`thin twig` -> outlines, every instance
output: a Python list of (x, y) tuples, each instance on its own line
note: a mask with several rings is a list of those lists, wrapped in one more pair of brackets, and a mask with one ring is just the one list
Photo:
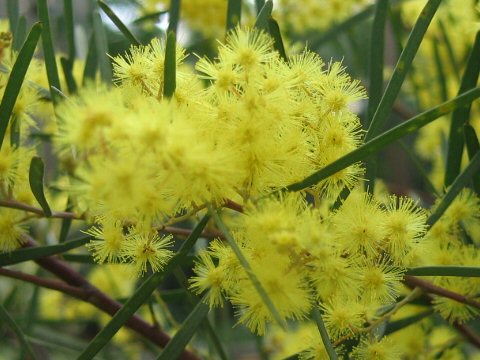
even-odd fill
[(75, 286), (71, 286), (62, 281), (40, 277), (35, 275), (28, 274), (18, 271), (7, 269), (0, 266), (0, 276), (3, 276), (24, 281), (46, 288), (58, 291), (71, 296), (82, 300), (86, 300), (86, 292), (81, 288)]
[(405, 284), (410, 287), (419, 287), (428, 293), (437, 295), (448, 298), (467, 305), (480, 309), (480, 302), (474, 300), (470, 298), (460, 294), (453, 292), (449, 290), (435, 285), (429, 282), (416, 277), (410, 275), (406, 275), (404, 279)]
[(228, 208), (235, 211), (242, 213), (244, 212), (243, 206), (229, 199), (227, 199), (223, 205), (223, 207)]
[[(42, 217), (47, 217), (47, 216), (42, 209), (26, 204), (13, 200), (0, 200), (0, 207), (4, 207), (9, 208), (21, 210), (35, 214)], [(83, 219), (83, 217), (71, 212), (63, 212), (52, 212), (51, 218), (74, 219)]]
[(474, 345), (478, 348), (480, 349), (480, 336), (471, 329), (463, 324), (455, 323), (453, 325), (469, 342), (470, 343)]
[[(182, 236), (189, 236), (192, 232), (192, 230), (188, 229), (181, 228), (168, 226), (162, 226), (164, 227), (160, 227), (156, 230), (163, 232), (169, 233)], [(200, 237), (211, 239), (212, 238), (217, 238), (224, 239), (224, 235), (219, 231), (217, 231), (213, 229), (210, 230), (202, 232), (201, 236)]]

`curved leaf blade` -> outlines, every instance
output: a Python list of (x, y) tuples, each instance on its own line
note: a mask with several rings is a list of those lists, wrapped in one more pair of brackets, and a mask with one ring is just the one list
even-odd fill
[(170, 31), (167, 36), (166, 45), (165, 55), (164, 78), (164, 85), (163, 94), (165, 98), (170, 98), (174, 95), (176, 87), (176, 38), (175, 33)]
[(385, 330), (384, 335), (388, 335), (411, 325), (420, 321), (434, 313), (434, 309), (429, 309), (425, 311), (418, 314), (414, 315), (404, 318), (388, 323)]
[[(55, 55), (50, 24), (50, 18), (49, 16), (47, 0), (37, 0), (38, 14), (39, 18), (43, 25), (42, 38), (42, 44), (45, 63), (49, 85), (49, 88), (54, 87), (61, 90), (61, 87)], [(55, 100), (55, 93), (51, 90), (51, 95), (54, 102)]]
[(28, 36), (20, 51), (11, 71), (0, 105), (0, 149), (1, 149), (10, 118), (29, 65), (34, 53), (39, 39), (42, 32), (42, 27), (41, 23), (35, 23), (32, 27)]
[(285, 48), (280, 29), (277, 21), (271, 17), (270, 17), (268, 21), (268, 25), (270, 33), (270, 34), (274, 40), (274, 47), (275, 49), (280, 55), (283, 60), (288, 63), (288, 59)]
[(232, 29), (240, 23), (241, 17), (241, 13), (242, 1), (240, 0), (228, 0), (227, 9), (227, 21), (226, 28), (227, 32)]
[[(464, 133), (467, 150), (468, 156), (471, 161), (474, 155), (480, 151), (480, 144), (474, 128), (469, 124), (464, 125)], [(480, 173), (478, 173), (473, 175), (473, 188), (478, 196), (480, 194)]]
[(98, 10), (93, 10), (93, 17), (94, 39), (95, 42), (97, 62), (99, 67), (101, 77), (103, 81), (107, 84), (111, 84), (112, 78), (112, 68), (107, 54), (108, 52), (108, 41), (104, 25), (102, 21), (101, 16)]
[(80, 247), (86, 244), (92, 238), (89, 236), (87, 237), (83, 237), (78, 239), (65, 242), (61, 244), (44, 246), (35, 247), (23, 248), (7, 253), (0, 253), (0, 266), (6, 266), (37, 259), (49, 256), (60, 254), (72, 249)]
[[(461, 160), (464, 148), (464, 130), (463, 126), (468, 123), (470, 115), (471, 106), (467, 105), (457, 109), (453, 112), (450, 125), (447, 153), (447, 160), (445, 172), (445, 179), (444, 183), (446, 187), (450, 186), (460, 172), (461, 164)], [(470, 52), (468, 61), (460, 83), (459, 93), (462, 93), (476, 86), (479, 77), (480, 69), (480, 30), (476, 35), (474, 44)]]
[(207, 295), (205, 295), (196, 305), (181, 326), (175, 335), (169, 342), (157, 358), (157, 360), (164, 360), (177, 359), (189, 342), (207, 315), (209, 310), (209, 306), (204, 301)]
[(109, 6), (104, 2), (100, 0), (98, 0), (98, 2), (99, 6), (102, 10), (110, 19), (124, 36), (134, 45), (137, 46), (141, 45), (140, 41), (134, 35)]
[(46, 216), (49, 217), (53, 214), (49, 206), (44, 193), (44, 164), (41, 158), (36, 156), (31, 159), (29, 174), (29, 181), (31, 190), (37, 201), (42, 208)]
[(480, 277), (480, 267), (454, 266), (424, 266), (420, 267), (409, 268), (406, 272), (405, 275), (420, 276), (444, 276), (467, 277)]
[(423, 9), (411, 33), (395, 67), (392, 77), (388, 84), (370, 123), (365, 139), (366, 142), (378, 135), (378, 133), (387, 120), (392, 107), (408, 72), (422, 40), (430, 23), (442, 0), (429, 0)]
[(253, 271), (251, 267), (234, 238), (232, 236), (229, 230), (221, 219), (217, 212), (213, 208), (209, 207), (209, 211), (219, 230), (223, 233), (229, 244), (246, 273), (257, 292), (271, 313), (278, 325), (285, 329), (286, 327), (285, 321), (282, 318), (276, 309), (272, 301)]
[(170, 8), (168, 13), (169, 15), (169, 23), (168, 27), (167, 32), (173, 32), (176, 36), (178, 25), (178, 24), (180, 17), (180, 8), (181, 0), (171, 0), (170, 3)]
[(336, 353), (332, 343), (331, 342), (326, 328), (322, 317), (320, 309), (316, 306), (313, 311), (313, 315), (319, 331), (322, 339), (322, 341), (325, 347), (330, 360), (334, 360), (338, 359), (338, 357)]
[(260, 30), (263, 30), (268, 32), (269, 26), (269, 25), (268, 21), (271, 16), (271, 15), (273, 8), (273, 3), (271, 0), (267, 0), (269, 1), (266, 1), (258, 15), (255, 22), (254, 27)]

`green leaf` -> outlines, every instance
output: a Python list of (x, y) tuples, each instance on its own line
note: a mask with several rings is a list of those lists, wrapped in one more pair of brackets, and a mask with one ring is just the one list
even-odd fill
[[(383, 91), (384, 54), (385, 50), (385, 27), (389, 4), (388, 0), (377, 0), (375, 8), (375, 12), (370, 37), (370, 55), (368, 59), (369, 71), (369, 96), (367, 112), (364, 127), (368, 128), (371, 123), (374, 114), (380, 102)], [(367, 163), (366, 179), (365, 184), (366, 189), (369, 193), (373, 193), (374, 191), (377, 163), (375, 157)], [(348, 38), (355, 46), (354, 38), (354, 34), (350, 34), (350, 28)], [(358, 47), (353, 49), (355, 54), (362, 54), (361, 50)], [(361, 62), (358, 67), (362, 67)]]
[(79, 356), (78, 360), (83, 360), (92, 359), (108, 342), (121, 327), (125, 324), (141, 305), (145, 303), (155, 289), (160, 285), (163, 280), (178, 264), (181, 259), (186, 256), (200, 236), (209, 219), (207, 214), (197, 225), (179, 250), (169, 262), (163, 271), (155, 273), (148, 277), (135, 292), (125, 303), (120, 310), (116, 313), (105, 327), (100, 331)]
[(100, 7), (103, 11), (112, 21), (120, 31), (133, 45), (137, 46), (141, 45), (140, 41), (138, 40), (128, 28), (113, 11), (107, 4), (100, 0), (98, 0), (98, 3)]
[(9, 21), (9, 26), (10, 30), (14, 35), (17, 28), (20, 14), (19, 9), (19, 1), (17, 0), (7, 0), (7, 13)]
[(71, 95), (77, 91), (77, 84), (72, 72), (73, 68), (73, 62), (68, 59), (64, 57), (60, 57), (60, 61), (64, 75), (68, 90), (68, 91)]
[(27, 33), (27, 24), (25, 16), (21, 16), (17, 22), (17, 26), (14, 32), (14, 36), (13, 41), (12, 48), (17, 51), (19, 50), (25, 40)]
[(180, 7), (181, 1), (179, 0), (170, 0), (169, 19), (169, 23), (168, 27), (167, 32), (173, 32), (176, 36), (178, 25), (178, 24), (180, 17)]
[(176, 37), (174, 32), (168, 32), (166, 44), (165, 58), (164, 75), (164, 85), (163, 94), (165, 98), (171, 98), (174, 94), (176, 87)]
[(460, 72), (458, 62), (450, 40), (448, 34), (448, 32), (445, 27), (444, 22), (440, 19), (438, 19), (438, 24), (441, 32), (443, 43), (445, 44), (447, 51), (448, 57), (452, 66), (455, 77), (459, 80), (460, 80)]
[(44, 191), (44, 163), (40, 157), (34, 156), (30, 162), (29, 177), (29, 181), (31, 190), (37, 201), (39, 203), (47, 217), (51, 217), (52, 213), (45, 196)]
[(67, 47), (68, 51), (67, 52), (68, 56), (67, 58), (72, 65), (76, 57), (76, 50), (74, 30), (74, 15), (73, 11), (72, 0), (63, 0), (63, 13), (65, 24), (66, 30), (65, 28), (66, 33)]
[(330, 360), (334, 360), (338, 359), (337, 355), (328, 335), (325, 325), (322, 318), (320, 309), (318, 307), (314, 307), (313, 312), (313, 316), (317, 325), (319, 331), (324, 345)]
[(227, 19), (226, 28), (227, 32), (232, 29), (240, 23), (241, 19), (241, 15), (242, 1), (240, 0), (228, 0), (227, 11)]
[(11, 147), (15, 147), (16, 148), (19, 146), (20, 142), (20, 129), (21, 129), (20, 125), (21, 119), (19, 118), (15, 115), (14, 114), (11, 118), (10, 135), (10, 141)]
[(156, 12), (150, 13), (146, 15), (142, 16), (138, 18), (133, 21), (133, 24), (140, 24), (144, 22), (152, 20), (156, 22), (157, 21), (159, 20), (159, 17), (163, 15), (168, 13), (168, 11), (158, 11)]
[(93, 18), (94, 38), (96, 50), (96, 56), (98, 65), (100, 70), (100, 74), (103, 81), (107, 84), (111, 84), (112, 78), (112, 70), (111, 66), (110, 61), (107, 54), (108, 52), (108, 43), (105, 28), (102, 21), (101, 16), (96, 8), (93, 12)]
[(39, 22), (33, 25), (33, 26), (28, 36), (19, 53), (16, 61), (14, 64), (7, 83), (0, 105), (0, 150), (3, 143), (7, 127), (17, 98), (26, 74), (29, 65), (33, 56), (38, 41), (42, 31), (42, 26)]
[(206, 294), (197, 304), (190, 314), (188, 316), (174, 336), (160, 354), (157, 358), (157, 360), (165, 360), (176, 359), (178, 358), (208, 314), (209, 306), (204, 302)]
[(444, 276), (467, 277), (480, 277), (480, 267), (454, 266), (424, 266), (420, 267), (409, 268), (404, 275), (421, 276)]
[[(62, 243), (65, 241), (68, 235), (71, 226), (72, 220), (73, 219), (67, 218), (62, 219), (62, 220), (59, 237), (59, 242)], [(65, 211), (70, 213), (73, 209), (73, 205), (70, 195), (67, 200), (67, 205)]]
[(310, 48), (314, 50), (317, 49), (326, 43), (334, 39), (338, 38), (339, 35), (356, 25), (363, 22), (369, 18), (373, 14), (375, 7), (374, 5), (370, 5), (365, 8), (361, 11), (350, 18), (336, 25), (331, 27), (324, 33), (318, 37), (313, 38), (308, 41)]
[(388, 84), (372, 119), (365, 138), (366, 142), (378, 135), (389, 116), (392, 107), (403, 83), (407, 73), (411, 66), (412, 62), (427, 29), (442, 0), (429, 0), (425, 6), (413, 28), (406, 45), (399, 58), (392, 75), (391, 79)]
[[(468, 156), (470, 160), (474, 157), (474, 155), (480, 151), (480, 144), (478, 139), (474, 128), (470, 124), (466, 124), (464, 127), (464, 133)], [(478, 173), (473, 175), (472, 180), (474, 189), (477, 195), (480, 195), (480, 173)]]
[(441, 101), (445, 101), (449, 98), (448, 93), (446, 76), (444, 72), (444, 61), (440, 53), (439, 45), (437, 41), (432, 41), (433, 50), (434, 56), (437, 75), (437, 79), (440, 86), (441, 94)]
[(309, 187), (316, 184), (339, 171), (357, 162), (365, 159), (391, 143), (415, 131), (442, 116), (449, 113), (458, 107), (467, 104), (480, 97), (480, 88), (475, 88), (449, 101), (443, 103), (433, 108), (422, 113), (374, 138), (363, 145), (321, 169), (299, 182), (289, 185), (285, 190), (292, 191), (298, 191)]
[(468, 165), (458, 177), (456, 178), (451, 186), (443, 197), (440, 203), (435, 208), (433, 212), (429, 217), (426, 222), (429, 227), (433, 226), (440, 218), (460, 192), (468, 183), (472, 178), (480, 169), (480, 152), (477, 152)]
[[(207, 339), (210, 343), (212, 347), (217, 351), (217, 353), (222, 360), (227, 360), (228, 358), (223, 347), (221, 342), (214, 328), (211, 324), (208, 318), (205, 318), (203, 322), (204, 329), (206, 330), (209, 335)], [(174, 274), (178, 282), (182, 288), (181, 290), (183, 295), (183, 299), (188, 299), (192, 306), (196, 306), (200, 298), (188, 290), (188, 279), (186, 275), (180, 266), (174, 270)], [(164, 300), (165, 298), (165, 291), (161, 295)]]
[(66, 254), (62, 255), (63, 260), (70, 262), (78, 263), (91, 264), (96, 264), (94, 260), (91, 255), (83, 254)]
[(388, 323), (385, 330), (384, 335), (388, 335), (411, 325), (420, 321), (434, 313), (434, 309), (429, 309), (425, 311), (405, 318)]
[(257, 10), (257, 14), (259, 14), (265, 4), (265, 0), (255, 0), (256, 10)]
[(231, 235), (229, 230), (223, 222), (218, 214), (214, 209), (209, 206), (209, 211), (219, 230), (223, 233), (229, 244), (256, 290), (263, 301), (271, 313), (278, 325), (279, 325), (286, 330), (286, 325), (284, 321), (276, 309), (273, 303), (268, 294), (265, 290), (256, 276), (247, 260), (243, 254), (240, 248), (236, 242)]
[(60, 254), (72, 249), (80, 247), (89, 242), (91, 238), (90, 236), (84, 237), (78, 239), (65, 242), (61, 244), (44, 246), (33, 247), (23, 248), (10, 252), (0, 253), (0, 266), (4, 266), (11, 265), (44, 257)]
[[(52, 38), (48, 8), (47, 0), (37, 0), (38, 13), (39, 19), (42, 23), (43, 27), (42, 36), (42, 40), (43, 52), (49, 86), (50, 89), (53, 85), (56, 88), (61, 90), (61, 86), (55, 57), (55, 53)], [(50, 91), (52, 99), (55, 103), (55, 96), (56, 94), (52, 91)]]
[(403, 33), (404, 25), (402, 19), (402, 11), (400, 6), (393, 7), (389, 7), (389, 21), (392, 31), (393, 38), (393, 42), (396, 51), (400, 54), (403, 50)]
[(279, 26), (276, 20), (270, 17), (268, 21), (268, 26), (270, 33), (270, 34), (274, 40), (274, 47), (277, 52), (278, 50), (278, 52), (283, 60), (288, 63), (288, 57), (287, 57), (284, 45)]
[(370, 38), (369, 74), (369, 96), (366, 125), (368, 126), (380, 101), (382, 95), (383, 83), (384, 60), (385, 38), (385, 26), (389, 5), (388, 0), (377, 0), (375, 8), (375, 13)]
[[(471, 105), (467, 105), (457, 109), (453, 112), (450, 126), (447, 153), (447, 160), (445, 174), (445, 187), (449, 187), (460, 172), (462, 153), (463, 155), (464, 141), (463, 126), (469, 121)], [(480, 66), (480, 30), (476, 35), (474, 44), (470, 52), (468, 61), (464, 71), (458, 93), (464, 93), (465, 91), (475, 87), (479, 78)]]
[(35, 353), (33, 351), (25, 335), (22, 330), (13, 318), (4, 307), (0, 303), (0, 318), (4, 324), (11, 328), (20, 342), (22, 346), (26, 351), (31, 359), (36, 359)]
[(97, 52), (96, 42), (95, 37), (95, 33), (93, 32), (90, 37), (89, 42), (88, 50), (86, 59), (85, 64), (82, 82), (84, 86), (88, 80), (93, 81), (95, 78), (98, 65)]
[(258, 15), (255, 22), (254, 26), (255, 28), (269, 32), (269, 30), (268, 21), (271, 16), (271, 15), (273, 8), (273, 4), (272, 0), (267, 0)]

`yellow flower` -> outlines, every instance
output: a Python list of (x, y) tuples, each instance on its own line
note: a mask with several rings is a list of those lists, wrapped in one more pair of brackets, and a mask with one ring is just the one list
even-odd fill
[(101, 222), (101, 228), (94, 226), (84, 232), (94, 237), (86, 246), (87, 249), (91, 251), (96, 262), (101, 264), (105, 262), (111, 263), (120, 262), (122, 255), (123, 247), (126, 241), (121, 222), (110, 218), (104, 218)]
[(149, 265), (153, 272), (158, 272), (167, 264), (169, 259), (173, 256), (173, 251), (166, 249), (172, 245), (172, 235), (161, 237), (155, 232), (150, 231), (149, 233), (139, 232), (133, 227), (129, 229), (129, 233), (122, 250), (122, 255), (134, 268), (134, 273), (138, 276), (142, 276), (147, 270), (147, 265)]
[(207, 301), (210, 307), (222, 306), (223, 302), (222, 289), (224, 287), (223, 283), (225, 282), (226, 269), (222, 266), (215, 266), (215, 265), (211, 256), (208, 252), (201, 252), (199, 255), (199, 260), (195, 262), (194, 272), (198, 275), (189, 278), (190, 287), (195, 293), (199, 294), (207, 290), (210, 292), (208, 292)]
[(354, 348), (353, 354), (353, 359), (360, 360), (398, 360), (402, 357), (398, 350), (396, 344), (391, 341), (389, 337), (384, 337), (380, 340), (374, 339), (363, 339), (358, 346)]
[(24, 228), (21, 223), (22, 219), (22, 212), (15, 210), (3, 208), (0, 208), (0, 233), (2, 234), (0, 238), (0, 252), (8, 252), (16, 249), (21, 246), (24, 241), (22, 237), (23, 234), (26, 234), (26, 230)]

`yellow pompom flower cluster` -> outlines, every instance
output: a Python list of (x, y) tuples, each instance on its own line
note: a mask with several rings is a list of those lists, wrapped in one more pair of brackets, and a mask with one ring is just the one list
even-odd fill
[[(255, 205), (250, 204), (246, 207), (244, 215), (233, 219), (233, 235), (249, 262), (255, 275), (266, 290), (279, 313), (284, 319), (300, 319), (306, 316), (317, 300), (323, 304), (325, 322), (332, 338), (336, 340), (344, 336), (352, 336), (360, 331), (380, 307), (394, 303), (400, 292), (404, 266), (403, 257), (414, 249), (425, 232), (426, 211), (418, 208), (412, 200), (391, 196), (386, 204), (377, 203), (368, 194), (355, 190), (339, 210), (329, 214), (308, 204), (301, 194), (293, 194), (278, 198), (266, 198)], [(226, 297), (238, 310), (241, 322), (257, 333), (263, 334), (267, 323), (273, 320), (272, 315), (264, 304), (231, 250), (219, 241), (214, 241), (200, 256), (195, 268), (196, 276), (191, 279), (191, 288), (198, 292), (209, 290), (207, 299), (211, 306), (222, 305), (222, 297)]]
[[(470, 189), (464, 189), (456, 198), (438, 222), (431, 228), (413, 256), (418, 265), (444, 265), (467, 266), (477, 266), (480, 262), (480, 252), (478, 251), (480, 219), (480, 199)], [(441, 297), (434, 297), (434, 307), (442, 317), (451, 322), (464, 322), (478, 315), (480, 310), (454, 300)], [(438, 276), (431, 279), (434, 284), (472, 299), (479, 298), (478, 290), (480, 286), (480, 280), (476, 278), (455, 278)]]
[[(58, 107), (59, 131), (54, 144), (73, 175), (72, 184), (67, 190), (73, 195), (78, 210), (84, 212), (99, 224), (89, 232), (96, 238), (90, 247), (99, 262), (137, 257), (130, 247), (133, 237), (126, 234), (127, 241), (110, 242), (99, 232), (136, 226), (147, 229), (176, 221), (176, 217), (194, 212), (210, 203), (218, 205), (229, 199), (242, 203), (253, 197), (262, 196), (301, 179), (360, 145), (360, 127), (358, 118), (349, 109), (349, 104), (366, 96), (359, 82), (349, 77), (340, 63), (332, 63), (326, 66), (318, 56), (306, 50), (285, 62), (273, 48), (273, 40), (261, 31), (239, 28), (228, 35), (226, 43), (219, 46), (218, 58), (214, 60), (199, 59), (195, 67), (198, 73), (181, 63), (185, 58), (185, 51), (177, 46), (177, 85), (173, 99), (163, 99), (165, 43), (155, 38), (148, 46), (132, 47), (128, 54), (112, 58), (117, 88), (88, 87), (75, 96), (66, 100)], [(316, 187), (313, 191), (335, 195), (345, 186), (353, 186), (363, 171), (357, 164)], [(106, 218), (112, 224), (102, 225)], [(109, 242), (101, 246), (97, 241)]]
[[(438, 222), (427, 232), (427, 211), (418, 206), (412, 199), (391, 195), (380, 202), (361, 190), (354, 190), (338, 210), (331, 211), (323, 206), (314, 207), (299, 193), (266, 198), (247, 205), (243, 214), (226, 218), (229, 222), (232, 234), (250, 265), (253, 272), (267, 293), (280, 316), (286, 320), (304, 320), (314, 306), (320, 305), (327, 330), (332, 341), (340, 344), (347, 339), (356, 338), (360, 341), (352, 353), (355, 359), (398, 359), (401, 352), (406, 355), (410, 352), (401, 346), (393, 346), (389, 336), (377, 339), (374, 328), (379, 325), (386, 309), (394, 305), (401, 293), (405, 293), (402, 283), (405, 267), (435, 265), (478, 266), (480, 259), (477, 247), (461, 243), (462, 231), (470, 235), (468, 224), (478, 226), (480, 212), (479, 199), (470, 190), (464, 190)], [(207, 249), (201, 251), (194, 269), (196, 275), (190, 279), (191, 289), (198, 293), (207, 292), (207, 301), (211, 307), (222, 306), (226, 298), (237, 310), (239, 321), (258, 334), (265, 334), (268, 323), (274, 322), (274, 317), (260, 297), (231, 249), (220, 240), (214, 240)], [(462, 323), (478, 315), (478, 309), (445, 297), (433, 296), (434, 310), (450, 322)], [(479, 280), (473, 278), (439, 277), (431, 278), (434, 284), (474, 300), (478, 298)], [(324, 345), (318, 345), (318, 339), (303, 345), (302, 359), (327, 359)]]

